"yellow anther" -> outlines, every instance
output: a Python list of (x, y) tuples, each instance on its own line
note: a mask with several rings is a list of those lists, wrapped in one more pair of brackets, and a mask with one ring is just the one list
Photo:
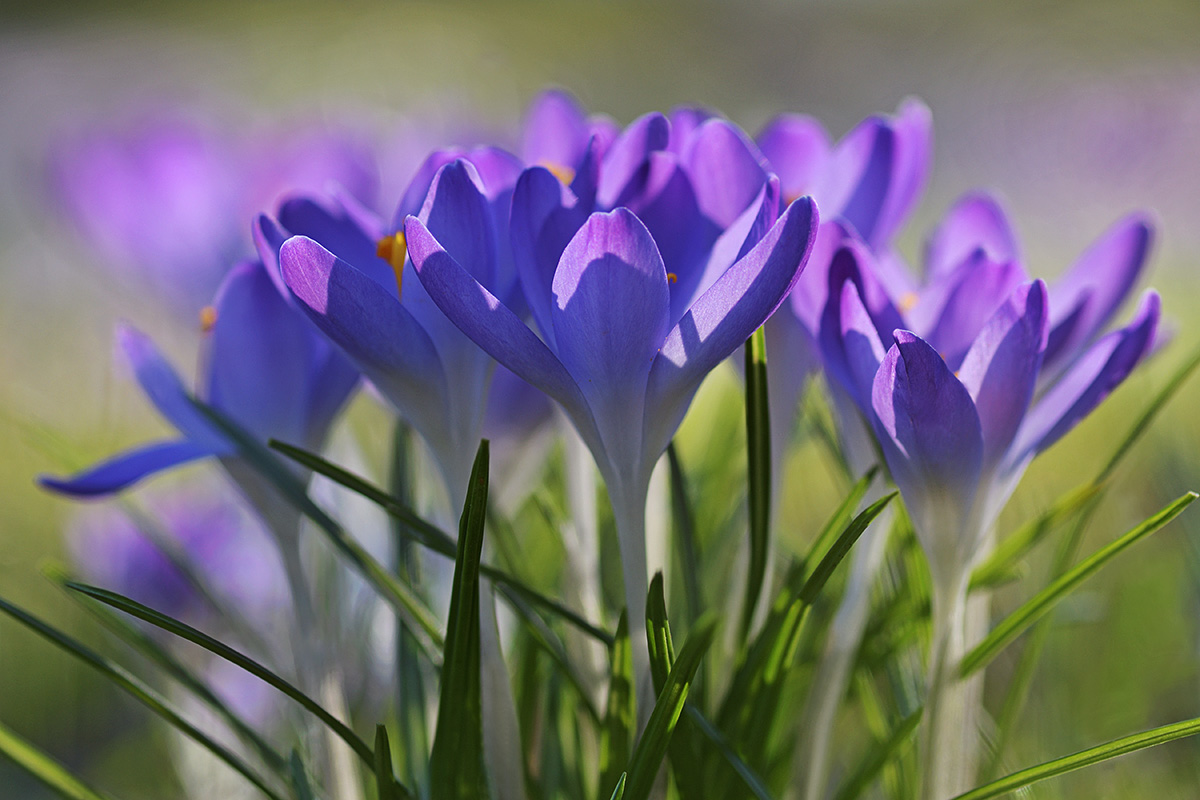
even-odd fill
[(202, 308), (199, 314), (200, 326), (202, 333), (207, 334), (213, 330), (217, 320), (217, 313), (216, 308), (210, 305)]
[(678, 278), (677, 274), (673, 272), (667, 272), (667, 277), (669, 284), (674, 284), (677, 282)]
[(399, 297), (402, 294), (403, 271), (407, 253), (406, 241), (404, 232), (397, 232), (392, 235), (384, 237), (377, 242), (377, 256), (387, 261), (392, 268), (394, 273)]
[(917, 303), (919, 299), (918, 295), (912, 291), (908, 291), (899, 299), (898, 308), (902, 313), (907, 313), (913, 309)]
[(576, 171), (572, 168), (561, 164), (545, 162), (542, 165), (549, 171), (564, 185), (569, 186), (574, 179)]

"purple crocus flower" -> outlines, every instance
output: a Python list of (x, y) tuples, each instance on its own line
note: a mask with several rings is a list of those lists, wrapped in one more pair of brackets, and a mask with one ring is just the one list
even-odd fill
[(147, 286), (190, 314), (210, 299), (231, 263), (247, 254), (245, 219), (286, 190), (320, 190), (334, 182), (365, 204), (374, 204), (378, 178), (372, 153), (347, 134), (306, 127), (269, 131), (237, 140), (222, 136), (203, 125), (177, 116), (158, 115), (118, 133), (92, 132), (58, 146), (50, 163), (52, 191), (65, 213), (99, 257), (132, 285)]
[[(278, 292), (260, 261), (246, 261), (231, 269), (212, 307), (203, 315), (209, 334), (196, 394), (261, 440), (276, 438), (319, 450), (329, 426), (357, 383), (358, 375), (344, 359)], [(181, 438), (139, 447), (68, 478), (41, 477), (40, 482), (49, 489), (76, 496), (98, 496), (117, 492), (149, 475), (202, 457), (217, 456), (225, 460), (226, 466), (237, 470), (236, 446), (190, 403), (190, 395), (180, 378), (147, 336), (124, 324), (117, 330), (117, 344), (142, 388), (161, 415), (179, 431)]]
[[(1014, 255), (978, 247), (928, 285), (904, 318), (870, 273), (871, 254), (848, 239), (831, 259), (829, 300), (821, 331), (823, 351), (830, 374), (848, 393), (870, 421), (897, 484), (903, 493), (936, 575), (957, 574), (972, 564), (980, 543), (1030, 460), (1058, 440), (1122, 381), (1153, 346), (1159, 314), (1159, 296), (1149, 291), (1128, 326), (1096, 338), (1116, 307), (1115, 287), (1124, 298), (1144, 260), (1148, 228), (1139, 216), (1120, 222), (1085, 253), (1078, 264), (1063, 280), (1057, 293), (1040, 281), (1030, 281)], [(1065, 314), (1052, 309), (1057, 296), (1074, 303)], [(1101, 286), (1086, 275), (1110, 275), (1113, 285)], [(1049, 347), (1057, 340), (1078, 343), (1075, 347)], [(1096, 315), (1088, 315), (1089, 299), (1097, 297)], [(938, 312), (919, 313), (926, 302)], [(944, 240), (945, 225), (931, 241)]]
[[(702, 379), (748, 337), (782, 302), (803, 265), (816, 228), (816, 208), (809, 199), (794, 202), (776, 222), (771, 205), (759, 204), (756, 224), (741, 244), (745, 251), (697, 298), (684, 305), (676, 300), (682, 281), (672, 284), (659, 247), (645, 224), (627, 208), (590, 215), (563, 249), (546, 293), (528, 299), (545, 340), (538, 338), (513, 311), (488, 291), (420, 219), (410, 216), (405, 227), (413, 264), (430, 297), (463, 332), (506, 367), (559, 402), (591, 450), (608, 487), (620, 537), (629, 613), (633, 619), (644, 614), (646, 579), (644, 508), (651, 468), (669, 442)], [(640, 671), (648, 667), (645, 652), (637, 658)]]
[[(428, 296), (407, 259), (403, 232), (385, 234), (381, 222), (348, 206), (337, 207), (302, 198), (284, 204), (280, 211), (281, 228), (265, 217), (259, 220), (260, 240), (265, 243), (265, 256), (277, 247), (281, 279), (310, 319), (351, 358), (361, 371), (427, 441), (439, 462), (453, 504), (461, 504), (483, 420), (488, 384), (494, 362), (451, 324)], [(483, 284), (496, 288), (499, 262), (495, 228), (496, 215), (481, 173), (471, 162), (459, 159), (436, 170), (420, 214)]]

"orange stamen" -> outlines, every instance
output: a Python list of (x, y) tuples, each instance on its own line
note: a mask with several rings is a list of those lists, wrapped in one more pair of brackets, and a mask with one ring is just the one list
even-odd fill
[(677, 274), (672, 272), (667, 272), (667, 277), (669, 284), (674, 284), (677, 282), (678, 278)]
[(903, 313), (907, 313), (913, 309), (917, 303), (919, 299), (918, 295), (914, 292), (910, 291), (904, 294), (899, 300), (898, 305), (898, 309)]
[(574, 179), (575, 175), (575, 170), (562, 164), (552, 163), (543, 163), (542, 166), (552, 173), (563, 185), (569, 186)]
[(388, 262), (394, 273), (398, 292), (398, 296), (402, 296), (403, 269), (407, 255), (406, 239), (404, 232), (397, 232), (392, 235), (384, 237), (377, 242), (377, 256)]
[(217, 313), (216, 308), (210, 305), (202, 308), (199, 313), (201, 333), (208, 334), (213, 330), (217, 320)]

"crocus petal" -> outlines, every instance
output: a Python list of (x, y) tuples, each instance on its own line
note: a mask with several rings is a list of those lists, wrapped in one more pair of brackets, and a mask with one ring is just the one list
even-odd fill
[(193, 404), (190, 394), (184, 386), (178, 375), (146, 335), (127, 325), (122, 325), (117, 328), (116, 337), (118, 346), (131, 367), (140, 386), (160, 414), (190, 440), (214, 449), (220, 449), (226, 446), (227, 440)]
[(288, 240), (281, 249), (281, 267), (285, 281), (303, 310), (322, 331), (341, 348), (380, 391), (428, 435), (444, 426), (444, 410), (448, 393), (447, 379), (433, 343), (426, 332), (395, 298), (367, 276), (310, 239), (300, 236)]
[(668, 149), (678, 155), (683, 153), (687, 148), (696, 130), (717, 115), (708, 109), (694, 106), (683, 106), (672, 109), (669, 116), (670, 128), (670, 138)]
[(1122, 382), (1153, 347), (1162, 304), (1157, 293), (1148, 290), (1135, 317), (1128, 326), (1102, 337), (1043, 395), (1031, 409), (1020, 429), (1009, 461), (1015, 465), (1048, 448), (1072, 428), (1089, 413)]
[(952, 369), (956, 369), (985, 322), (1017, 287), (1029, 279), (1019, 262), (993, 262), (983, 250), (977, 250), (954, 271), (922, 292), (907, 317), (913, 328), (921, 332), (925, 339), (942, 353)]
[(822, 185), (822, 203), (830, 209), (829, 214), (840, 216), (850, 224), (864, 241), (873, 248), (878, 246), (877, 228), (890, 188), (896, 147), (895, 134), (884, 119), (870, 117), (854, 129), (837, 146), (830, 164), (830, 171)]
[(582, 158), (590, 137), (585, 112), (572, 96), (562, 90), (551, 90), (540, 93), (530, 107), (525, 120), (523, 142), (521, 152), (526, 163), (544, 166), (563, 167), (574, 170)]
[(607, 209), (623, 204), (623, 198), (641, 193), (646, 176), (647, 163), (650, 153), (668, 148), (670, 134), (669, 124), (665, 117), (657, 113), (651, 113), (639, 118), (629, 125), (607, 149), (601, 169), (597, 197), (598, 204)]
[(410, 217), (405, 227), (410, 256), (418, 276), (429, 295), (448, 318), (482, 349), (521, 378), (559, 401), (575, 421), (582, 435), (593, 445), (599, 441), (581, 390), (565, 367), (523, 322), (449, 256), (418, 218)]
[(222, 455), (232, 452), (233, 446), (227, 443), (223, 447), (212, 444), (186, 440), (158, 443), (124, 453), (68, 478), (57, 478), (50, 476), (39, 476), (38, 481), (41, 486), (60, 493), (80, 497), (92, 497), (116, 493), (152, 474), (194, 460), (214, 455)]
[(875, 377), (886, 353), (873, 321), (861, 299), (853, 281), (847, 280), (843, 285), (840, 301), (840, 335), (843, 366), (847, 380), (846, 387), (864, 413), (870, 413), (872, 389)]
[(551, 283), (560, 257), (567, 244), (586, 220), (589, 212), (553, 174), (540, 166), (525, 171), (519, 180), (513, 198), (510, 234), (513, 253), (522, 289), (534, 319), (547, 341), (553, 343)]
[[(983, 442), (979, 418), (966, 388), (955, 377), (937, 351), (911, 332), (895, 331), (895, 344), (889, 349), (876, 376), (872, 393), (877, 433), (892, 474), (903, 495), (935, 572), (946, 563), (946, 557), (963, 558), (968, 546), (958, 541), (972, 507), (982, 468)], [(943, 554), (948, 544), (951, 553)]]
[(558, 357), (582, 389), (608, 448), (629, 446), (625, 453), (610, 453), (611, 457), (635, 464), (641, 446), (639, 427), (629, 422), (641, 418), (648, 375), (655, 356), (667, 333), (669, 322), (669, 290), (666, 270), (656, 245), (645, 225), (630, 211), (620, 208), (612, 212), (592, 214), (564, 251), (552, 285), (555, 303), (551, 311)]
[(1153, 225), (1147, 214), (1129, 215), (1115, 224), (1083, 253), (1071, 268), (1051, 289), (1051, 333), (1046, 355), (1047, 362), (1070, 358), (1073, 351), (1089, 342), (1110, 320), (1135, 284), (1147, 261), (1153, 238)]
[(733, 223), (752, 203), (766, 182), (767, 175), (761, 164), (762, 156), (737, 128), (727, 121), (720, 119), (710, 119), (698, 128), (691, 139), (682, 160), (694, 187), (697, 204), (703, 214), (723, 229)]
[(794, 285), (811, 250), (818, 226), (817, 208), (810, 198), (802, 198), (794, 202), (754, 248), (737, 262), (702, 295), (668, 334), (652, 367), (648, 386), (646, 451), (649, 457), (657, 458), (680, 422), (694, 392), (708, 372), (742, 344), (777, 309)]
[(1043, 282), (1039, 280), (1019, 287), (986, 323), (965, 357), (958, 376), (974, 400), (980, 421), (984, 444), (984, 465), (990, 466), (1000, 461), (1010, 447), (1032, 399), (1046, 344), (1048, 325), (1046, 288)]
[(928, 178), (933, 146), (932, 115), (929, 108), (919, 99), (911, 97), (903, 101), (891, 123), (895, 136), (895, 148), (891, 184), (874, 234), (879, 247), (889, 242), (907, 218), (918, 200)]
[(357, 371), (319, 335), (304, 316), (280, 296), (261, 262), (244, 262), (230, 271), (215, 300), (217, 320), (210, 337), (208, 400), (262, 440), (273, 438), (309, 446), (318, 446), (333, 415), (344, 403), (357, 380)]
[(383, 234), (383, 223), (377, 219), (370, 219), (365, 226), (363, 218), (352, 214), (343, 206), (324, 199), (303, 196), (290, 198), (281, 205), (278, 217), (279, 223), (290, 235), (300, 235), (321, 243), (324, 248), (361, 271), (394, 296), (397, 293), (394, 273), (388, 263), (377, 256), (377, 242)]
[(795, 114), (786, 114), (771, 120), (756, 138), (757, 143), (775, 173), (779, 176), (784, 197), (788, 202), (805, 194), (812, 192), (820, 174), (825, 169), (831, 153), (832, 146), (822, 125), (811, 117)]
[(1015, 235), (1006, 214), (996, 199), (988, 194), (974, 193), (960, 198), (947, 213), (926, 242), (924, 260), (927, 279), (932, 280), (952, 272), (981, 248), (992, 261), (1001, 263), (1017, 260), (1019, 255)]

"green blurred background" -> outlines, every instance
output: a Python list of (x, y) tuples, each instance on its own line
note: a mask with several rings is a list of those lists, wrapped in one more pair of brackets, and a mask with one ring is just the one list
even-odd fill
[[(336, 121), (350, 113), (380, 138), (513, 130), (533, 94), (548, 83), (572, 89), (587, 107), (626, 121), (645, 111), (692, 102), (714, 107), (752, 131), (785, 109), (816, 115), (838, 136), (869, 113), (891, 111), (906, 94), (922, 96), (935, 114), (935, 168), (924, 201), (900, 244), (914, 262), (924, 233), (960, 192), (986, 186), (1007, 198), (1033, 275), (1056, 276), (1105, 226), (1133, 208), (1152, 208), (1162, 222), (1152, 273), (1176, 332), (1175, 341), (1082, 427), (1034, 466), (1001, 522), (1005, 531), (1094, 474), (1136, 412), (1200, 341), (1197, 262), (1200, 248), (1200, 5), (1190, 2), (768, 2), (731, 3), (399, 3), (9, 4), (0, 9), (0, 546), (0, 593), (97, 642), (96, 632), (38, 574), (39, 561), (64, 555), (59, 533), (72, 507), (35, 489), (33, 475), (70, 469), (161, 431), (135, 388), (111, 364), (113, 320), (127, 318), (167, 339), (166, 347), (185, 365), (194, 356), (168, 313), (116, 289), (52, 215), (42, 180), (49, 141), (166, 102), (206, 109), (223, 125), (250, 126), (272, 118)], [(1195, 511), (1119, 560), (1060, 608), (1031, 706), (1020, 723), (1014, 761), (1024, 765), (1150, 726), (1200, 715), (1200, 512)], [(0, 720), (127, 799), (170, 796), (169, 745), (140, 709), (7, 620), (0, 620)], [(1089, 552), (1200, 481), (1200, 382), (1183, 391), (1127, 461), (1089, 536)], [(1200, 746), (1184, 741), (1034, 788), (1033, 797), (1200, 797)], [(804, 538), (835, 503), (820, 449), (804, 444), (791, 462), (785, 536)], [(0, 760), (0, 799), (41, 797), (40, 790)], [(999, 608), (1016, 603), (1043, 579), (1045, 552), (1031, 560), (1031, 580), (1001, 594)], [(686, 452), (703, 459), (707, 442), (693, 424)], [(393, 198), (408, 176), (396, 164), (384, 185)], [(702, 399), (719, 406), (733, 389), (726, 379)]]

